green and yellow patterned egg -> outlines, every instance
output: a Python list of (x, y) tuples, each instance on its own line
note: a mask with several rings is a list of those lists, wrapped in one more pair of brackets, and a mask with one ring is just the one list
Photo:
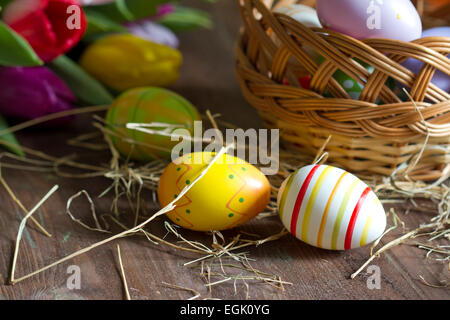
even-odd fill
[[(184, 98), (177, 94), (167, 89), (152, 87), (144, 87), (129, 90), (120, 95), (109, 108), (106, 117), (106, 122), (111, 132), (110, 137), (115, 147), (123, 156), (142, 161), (148, 161), (157, 158), (170, 158), (171, 150), (179, 141), (171, 141), (170, 133), (177, 129), (187, 129), (192, 135), (194, 128), (194, 121), (200, 120), (200, 116), (194, 106)], [(125, 127), (129, 123), (145, 124), (147, 132)]]

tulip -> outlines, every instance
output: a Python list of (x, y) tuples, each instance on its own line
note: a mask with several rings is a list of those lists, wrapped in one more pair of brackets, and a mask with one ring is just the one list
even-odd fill
[(79, 4), (74, 0), (16, 0), (11, 2), (4, 8), (3, 17), (4, 22), (28, 41), (31, 46), (40, 58), (46, 62), (48, 62), (65, 53), (78, 43), (82, 37), (86, 29), (86, 18)]
[(100, 5), (110, 3), (115, 1), (117, 0), (77, 0), (77, 2), (81, 5), (85, 6), (94, 5)]
[(176, 35), (168, 28), (158, 24), (149, 20), (141, 20), (134, 22), (128, 23), (125, 25), (129, 32), (138, 37), (157, 43), (169, 46), (175, 48), (177, 48), (179, 44), (179, 41)]
[[(54, 113), (73, 109), (76, 99), (70, 90), (63, 81), (46, 67), (0, 67), (0, 114), (8, 117), (12, 117), (24, 120), (30, 120)], [(72, 117), (65, 117), (53, 121), (49, 124), (58, 125), (66, 123), (72, 119)]]
[(182, 56), (179, 51), (170, 47), (145, 40), (130, 34), (116, 34), (109, 35), (95, 42), (86, 49), (80, 60), (80, 65), (95, 78), (101, 82), (114, 89), (121, 91), (136, 87), (147, 86), (156, 86), (160, 87), (167, 86), (175, 82), (179, 76), (179, 71), (182, 61)]
[(167, 14), (173, 13), (175, 11), (175, 7), (174, 5), (170, 3), (165, 3), (167, 4), (163, 4), (158, 7), (156, 18), (160, 18)]
[[(115, 0), (77, 0), (77, 2), (81, 5), (86, 6), (97, 5), (101, 5), (111, 3), (117, 1)], [(165, 14), (166, 12), (169, 13), (173, 12), (174, 8), (175, 7), (171, 4), (163, 4), (158, 7), (158, 14), (162, 13)], [(141, 0), (144, 1), (146, 0)]]

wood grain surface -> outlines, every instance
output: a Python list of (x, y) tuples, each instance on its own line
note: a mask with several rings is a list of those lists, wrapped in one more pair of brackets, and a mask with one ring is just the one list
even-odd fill
[[(192, 293), (167, 287), (163, 282), (194, 289), (200, 293), (202, 298), (247, 299), (246, 285), (241, 281), (236, 282), (236, 291), (232, 281), (209, 289), (200, 275), (200, 269), (181, 265), (199, 256), (162, 245), (152, 244), (141, 236), (124, 238), (91, 251), (12, 286), (8, 284), (16, 235), (23, 212), (1, 187), (0, 197), (0, 299), (121, 299), (125, 297), (121, 280), (116, 248), (116, 243), (120, 244), (124, 266), (132, 299), (189, 299)], [(449, 280), (449, 265), (425, 257), (426, 252), (410, 245), (401, 245), (389, 251), (372, 262), (381, 269), (381, 289), (369, 289), (367, 285), (368, 274), (364, 271), (352, 281), (349, 276), (364, 263), (369, 255), (369, 247), (343, 252), (333, 252), (312, 247), (297, 240), (289, 234), (279, 240), (246, 249), (255, 269), (280, 276), (282, 280), (293, 283), (284, 287), (284, 291), (268, 285), (261, 281), (248, 280), (250, 299), (450, 299), (449, 289), (429, 287), (422, 282), (421, 276), (430, 284), (439, 285), (441, 281)], [(244, 128), (258, 128), (262, 124), (256, 113), (243, 99), (234, 75), (234, 46), (240, 24), (236, 1), (220, 0), (214, 5), (193, 1), (187, 2), (212, 12), (214, 28), (181, 35), (181, 50), (184, 56), (181, 79), (173, 88), (191, 101), (204, 113), (208, 108), (214, 113), (221, 113), (224, 119)], [(50, 173), (40, 173), (2, 168), (3, 175), (19, 198), (28, 209), (32, 208), (53, 185), (57, 184), (61, 187), (34, 216), (53, 234), (51, 239), (41, 234), (34, 225), (28, 223), (24, 233), (16, 271), (17, 277), (29, 273), (77, 250), (104, 239), (107, 235), (89, 231), (74, 223), (66, 214), (66, 203), (69, 197), (85, 188), (91, 195), (99, 195), (111, 182), (104, 178), (80, 179), (59, 178)], [(23, 145), (44, 151), (55, 156), (62, 156), (82, 150), (67, 145), (67, 140), (83, 133), (94, 131), (91, 125), (92, 115), (79, 116), (76, 123), (60, 131), (47, 129), (28, 129), (17, 135)], [(405, 215), (406, 208), (413, 206), (407, 201), (395, 208), (408, 229), (412, 229), (429, 220), (435, 213), (436, 204), (426, 201), (421, 202), (424, 212), (410, 211)], [(229, 238), (241, 231), (267, 236), (277, 233), (283, 228), (277, 216), (253, 221), (235, 230), (225, 231), (224, 235)], [(67, 289), (67, 268), (71, 265), (78, 265), (81, 271), (81, 289)], [(73, 203), (73, 214), (92, 224), (88, 203), (80, 199)], [(84, 152), (79, 161), (100, 163), (108, 161), (108, 152)], [(148, 226), (149, 231), (162, 237), (167, 234), (161, 217)], [(98, 213), (108, 212), (112, 197), (94, 198)], [(201, 233), (182, 231), (185, 238), (211, 243), (211, 236)], [(400, 227), (385, 238), (384, 244), (402, 231)], [(149, 204), (149, 210), (157, 210), (157, 204)], [(175, 236), (168, 235), (166, 240), (176, 242)]]

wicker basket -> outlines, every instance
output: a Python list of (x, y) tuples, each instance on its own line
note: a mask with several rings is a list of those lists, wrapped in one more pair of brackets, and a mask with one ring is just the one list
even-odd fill
[[(450, 52), (450, 38), (438, 37), (420, 39), (409, 43), (385, 39), (369, 39), (361, 41), (333, 31), (307, 27), (283, 14), (274, 14), (268, 7), (272, 6), (271, 0), (238, 0), (244, 26), (240, 34), (236, 50), (237, 54), (236, 72), (243, 94), (248, 102), (258, 110), (268, 128), (281, 128), (281, 139), (300, 151), (315, 155), (330, 135), (331, 139), (327, 146), (329, 161), (360, 175), (371, 174), (389, 175), (400, 165), (420, 155), (420, 161), (409, 174), (412, 179), (431, 180), (439, 178), (450, 166), (450, 94), (429, 82), (437, 68), (450, 76), (450, 60), (446, 57)], [(358, 100), (351, 99), (347, 92), (332, 76), (339, 69), (364, 86)], [(409, 100), (403, 101), (399, 98), (399, 92), (386, 84), (389, 77), (408, 88), (415, 103)], [(425, 61), (425, 65), (417, 76), (400, 64), (411, 57)], [(299, 76), (311, 75), (310, 89), (303, 89), (299, 81)], [(319, 65), (310, 55), (311, 49), (324, 58), (324, 62)], [(373, 66), (375, 70), (369, 74), (363, 63)]]

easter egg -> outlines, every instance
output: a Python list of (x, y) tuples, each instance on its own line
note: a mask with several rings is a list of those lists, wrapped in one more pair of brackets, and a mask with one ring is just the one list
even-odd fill
[[(450, 92), (450, 75), (446, 74), (438, 69), (432, 78), (431, 82), (441, 89), (446, 92)], [(435, 37), (433, 36), (442, 37), (450, 37), (450, 29), (449, 25), (444, 27), (438, 27), (426, 30), (422, 33), (422, 38), (429, 37)], [(423, 66), (423, 62), (419, 60), (411, 58), (411, 59), (406, 60), (403, 64), (406, 68), (410, 70), (417, 75), (420, 71)], [(449, 55), (446, 56), (449, 57)]]
[[(200, 231), (225, 230), (242, 224), (248, 221), (264, 210), (269, 202), (271, 189), (269, 182), (263, 173), (257, 168), (243, 160), (230, 155), (225, 154), (211, 166), (209, 170), (181, 199), (177, 201), (175, 209), (166, 214), (173, 222), (182, 227), (193, 230)], [(210, 152), (198, 152), (184, 155), (168, 165), (161, 176), (158, 188), (158, 197), (160, 205), (164, 207), (175, 199), (185, 187), (191, 183), (200, 175), (210, 162), (215, 154)]]
[(386, 219), (385, 212), (381, 203), (373, 191), (363, 182), (355, 176), (341, 169), (326, 165), (309, 165), (296, 171), (285, 180), (280, 188), (278, 195), (278, 205), (280, 217), (285, 227), (297, 238), (311, 245), (325, 249), (344, 250), (363, 246), (375, 240), (384, 232), (386, 225)]
[(316, 5), (317, 11), (320, 21), (324, 27), (350, 36), (357, 39), (378, 38), (390, 39), (406, 41), (411, 41), (420, 38), (422, 31), (422, 25), (420, 17), (416, 9), (410, 0), (317, 0)]
[[(179, 141), (171, 141), (170, 133), (177, 129), (187, 129), (192, 135), (194, 127), (194, 121), (201, 119), (195, 107), (188, 101), (179, 95), (167, 89), (152, 87), (144, 87), (129, 90), (120, 95), (112, 104), (109, 108), (106, 117), (106, 122), (109, 129), (113, 132), (110, 137), (116, 149), (124, 156), (135, 160), (148, 161), (157, 158), (166, 158), (170, 156), (171, 150)], [(157, 131), (154, 133), (141, 132), (137, 130), (125, 128), (128, 123), (138, 123), (146, 124), (148, 129)]]
[(95, 41), (86, 48), (81, 55), (79, 65), (88, 73), (93, 77), (112, 89), (121, 92), (130, 89), (147, 86), (164, 87), (174, 84), (178, 80), (183, 57), (180, 51), (171, 47), (150, 41), (130, 33), (120, 33), (116, 34), (108, 34)]
[(319, 20), (316, 10), (308, 6), (299, 4), (292, 4), (290, 5), (281, 7), (276, 9), (274, 12), (284, 14), (289, 16), (297, 21), (301, 22), (303, 24), (308, 27), (314, 27), (321, 28), (322, 26)]
[[(341, 70), (337, 70), (332, 76), (342, 87), (349, 95), (351, 99), (355, 100), (359, 99), (361, 94), (364, 87), (363, 83), (357, 81), (351, 77)], [(375, 68), (364, 62), (357, 59), (358, 64), (359, 62), (371, 75), (375, 70)], [(386, 84), (389, 88), (394, 89), (395, 83), (392, 78), (387, 78)], [(324, 60), (323, 56), (319, 58), (319, 63), (322, 63)], [(327, 91), (324, 96), (332, 96)], [(377, 100), (376, 103), (380, 103), (380, 100)], [(362, 79), (362, 81), (366, 81)]]
[[(337, 70), (333, 75), (333, 77), (344, 89), (350, 96), (351, 98), (355, 100), (359, 99), (359, 98), (364, 87), (361, 83), (355, 80), (349, 76), (344, 72), (340, 70)], [(365, 67), (369, 72), (373, 72), (374, 68), (370, 66)]]

